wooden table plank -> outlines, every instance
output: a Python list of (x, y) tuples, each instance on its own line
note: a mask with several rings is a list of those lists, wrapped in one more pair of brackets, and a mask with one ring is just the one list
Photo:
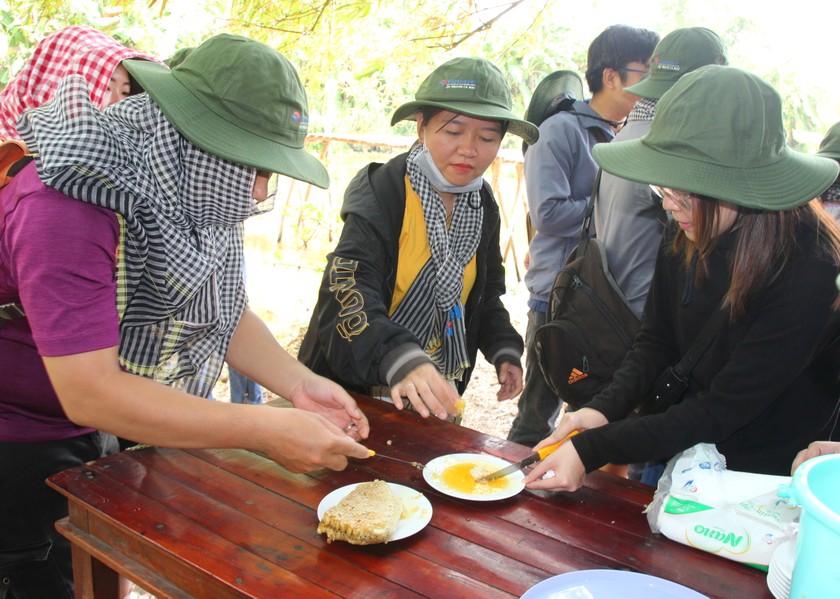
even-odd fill
[[(161, 578), (178, 588), (187, 589), (196, 596), (211, 597), (241, 597), (244, 588), (260, 597), (276, 596), (279, 588), (312, 596), (336, 596), (309, 581), (246, 549), (231, 543), (219, 535), (185, 518), (172, 508), (170, 502), (178, 498), (173, 487), (163, 483), (151, 472), (142, 481), (146, 489), (158, 486), (166, 495), (166, 504), (160, 503), (96, 470), (85, 468), (81, 477), (78, 470), (70, 470), (55, 476), (50, 481), (72, 494), (71, 505), (71, 523), (75, 525), (74, 507), (85, 501), (89, 505), (98, 504), (97, 511), (88, 511), (88, 525), (84, 532), (107, 542), (112, 549), (132, 557), (133, 561), (143, 567), (160, 573)], [(142, 586), (145, 581), (123, 564), (114, 564), (119, 568), (124, 568), (127, 576)], [(91, 464), (96, 468), (110, 468), (110, 460), (121, 455)]]
[[(343, 543), (328, 544), (323, 536), (317, 534), (317, 504), (333, 487), (324, 488), (317, 495), (308, 497), (308, 506), (300, 505), (256, 485), (250, 485), (244, 490), (242, 484), (232, 485), (221, 479), (217, 485), (214, 481), (213, 467), (198, 460), (179, 460), (178, 464), (154, 459), (158, 456), (144, 450), (135, 457), (141, 460), (149, 459), (148, 469), (172, 478), (172, 485), (184, 485), (187, 489), (200, 484), (203, 493), (272, 526), (279, 526), (302, 542), (313, 544), (318, 550), (345, 557), (370, 572), (388, 576), (390, 580), (403, 584), (406, 589), (433, 584), (442, 595), (451, 592), (454, 597), (463, 592), (464, 580), (469, 580), (472, 590), (481, 590), (483, 595), (493, 596), (496, 588), (516, 594), (521, 586), (499, 579), (496, 570), (502, 568), (517, 572), (517, 576), (527, 583), (533, 584), (546, 577), (547, 573), (505, 556), (481, 549), (483, 559), (490, 567), (480, 567), (478, 563), (468, 564), (452, 561), (452, 555), (441, 555), (441, 546), (450, 545), (448, 533), (435, 534), (427, 529), (412, 537), (383, 545), (363, 548), (350, 547)], [(287, 480), (282, 490), (286, 498), (292, 498), (295, 481)], [(214, 522), (228, 528), (215, 512), (210, 512)], [(204, 517), (204, 515), (190, 515), (183, 511), (179, 503), (173, 507), (189, 517)], [(226, 537), (238, 544), (245, 542), (227, 532)], [(283, 514), (283, 522), (272, 521), (272, 514)], [(108, 475), (119, 477), (112, 464)], [(354, 580), (354, 591), (364, 590)], [(229, 468), (231, 461), (225, 460), (219, 464)], [(356, 577), (356, 574), (342, 574), (342, 578)], [(480, 582), (486, 579), (492, 582), (489, 587)], [(251, 472), (250, 468), (236, 469), (244, 473)], [(246, 457), (248, 452), (232, 452)], [(293, 570), (307, 578), (307, 573)], [(242, 496), (248, 497), (248, 501), (243, 503)]]

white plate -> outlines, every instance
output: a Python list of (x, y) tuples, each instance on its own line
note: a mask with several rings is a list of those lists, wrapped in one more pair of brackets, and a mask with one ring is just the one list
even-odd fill
[[(426, 497), (420, 492), (405, 486), (393, 483), (387, 483), (394, 495), (401, 499), (403, 506), (403, 514), (392, 537), (388, 542), (403, 539), (420, 531), (430, 522), (432, 515), (432, 506)], [(361, 483), (356, 483), (336, 489), (324, 497), (319, 504), (317, 511), (319, 523), (327, 510), (335, 505)]]
[(620, 570), (581, 570), (552, 577), (537, 584), (523, 594), (521, 599), (614, 599), (620, 597), (624, 599), (708, 599), (708, 597), (680, 584), (650, 575)]
[(488, 501), (505, 499), (514, 496), (524, 489), (524, 475), (520, 470), (504, 478), (509, 482), (506, 487), (495, 492), (484, 494), (476, 494), (466, 493), (452, 488), (444, 482), (441, 475), (446, 468), (457, 464), (466, 462), (489, 467), (491, 472), (512, 464), (500, 458), (486, 454), (460, 453), (441, 456), (428, 462), (423, 470), (423, 476), (427, 483), (435, 489), (448, 495), (459, 498), (478, 501)]

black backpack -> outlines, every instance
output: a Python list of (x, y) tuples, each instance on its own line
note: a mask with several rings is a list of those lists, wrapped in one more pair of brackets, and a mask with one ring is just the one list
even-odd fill
[[(22, 168), (32, 160), (31, 155), (27, 154), (27, 150), (25, 145), (22, 141), (12, 140), (0, 142), (0, 190), (8, 184), (13, 176)], [(22, 306), (18, 303), (14, 302), (0, 305), (0, 328), (4, 325), (6, 320), (11, 320), (25, 316)]]
[(552, 288), (546, 324), (538, 328), (535, 334), (535, 348), (539, 365), (548, 387), (574, 409), (582, 406), (608, 385), (634, 340), (640, 326), (640, 322), (609, 271), (605, 249), (599, 240), (590, 237), (589, 230), (600, 180), (599, 171), (584, 219), (580, 242), (556, 277)]

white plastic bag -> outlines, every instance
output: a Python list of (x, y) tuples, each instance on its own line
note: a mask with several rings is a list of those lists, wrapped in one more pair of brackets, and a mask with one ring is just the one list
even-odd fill
[(698, 444), (676, 456), (668, 463), (655, 492), (654, 499), (645, 511), (651, 529), (677, 542), (766, 570), (775, 548), (796, 534), (800, 509), (777, 495), (779, 484), (790, 484), (790, 477), (768, 475), (725, 470), (725, 459), (712, 444)]

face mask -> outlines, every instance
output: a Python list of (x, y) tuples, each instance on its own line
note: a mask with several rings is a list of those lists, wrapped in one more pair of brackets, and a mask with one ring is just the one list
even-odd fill
[(414, 161), (419, 170), (429, 181), (434, 188), (440, 192), (449, 193), (463, 193), (477, 191), (482, 187), (483, 176), (480, 176), (463, 186), (457, 186), (450, 183), (439, 170), (434, 161), (428, 149), (425, 147), (415, 156)]

